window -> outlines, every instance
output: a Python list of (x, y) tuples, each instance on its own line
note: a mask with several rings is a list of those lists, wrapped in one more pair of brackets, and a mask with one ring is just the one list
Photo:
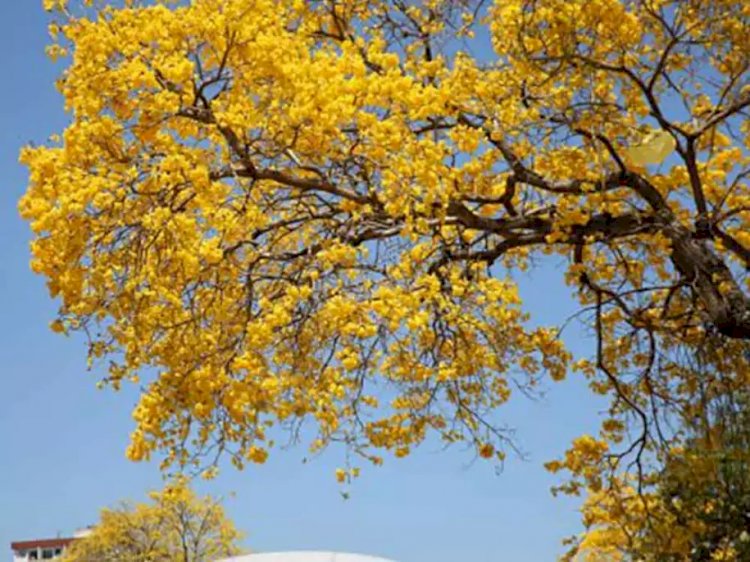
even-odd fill
[(54, 557), (54, 550), (52, 549), (44, 549), (42, 553), (42, 559), (53, 559)]
[(31, 560), (37, 560), (38, 558), (38, 550), (35, 549), (33, 550), (28, 551), (28, 559)]

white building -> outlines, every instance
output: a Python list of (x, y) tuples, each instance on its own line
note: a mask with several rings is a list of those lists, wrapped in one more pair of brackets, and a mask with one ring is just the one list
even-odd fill
[(90, 533), (90, 528), (77, 530), (73, 537), (44, 539), (37, 539), (12, 542), (10, 546), (13, 554), (13, 562), (26, 562), (34, 560), (53, 560), (61, 557), (67, 547), (75, 540), (83, 537)]
[(74, 539), (71, 537), (69, 538), (37, 539), (31, 540), (12, 542), (11, 547), (14, 562), (25, 562), (33, 560), (47, 560), (59, 558)]
[(225, 559), (219, 562), (394, 562), (387, 559), (357, 554), (330, 552), (322, 552), (302, 551), (300, 552), (289, 552), (263, 553), (244, 555)]

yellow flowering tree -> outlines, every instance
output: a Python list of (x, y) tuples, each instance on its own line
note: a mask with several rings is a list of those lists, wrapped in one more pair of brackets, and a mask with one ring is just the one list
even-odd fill
[(222, 506), (213, 498), (197, 496), (181, 482), (166, 486), (162, 491), (150, 493), (151, 503), (123, 504), (117, 508), (102, 510), (100, 521), (86, 537), (74, 541), (63, 557), (64, 562), (98, 562), (108, 560), (130, 562), (208, 562), (237, 554), (240, 535), (231, 521), (226, 518)]
[[(337, 442), (377, 465), (384, 449), (402, 457), (432, 433), (449, 443), (465, 441), (482, 457), (499, 459), (513, 444), (492, 415), (518, 389), (531, 393), (545, 376), (559, 381), (572, 368), (589, 376), (593, 390), (612, 399), (599, 436), (582, 437), (552, 469), (569, 469), (573, 476), (563, 491), (610, 489), (632, 472), (640, 482), (681, 434), (665, 428), (668, 418), (691, 419), (705, 396), (719, 391), (718, 378), (681, 361), (711, 337), (725, 342), (710, 360), (726, 385), (746, 385), (750, 331), (750, 171), (749, 4), (742, 0), (303, 0), (81, 1), (49, 0), (45, 4), (54, 14), (50, 55), (70, 61), (58, 84), (72, 120), (60, 137), (21, 153), (31, 178), (19, 208), (34, 230), (32, 269), (48, 278), (50, 293), (62, 303), (54, 330), (87, 334), (91, 360), (108, 360), (107, 383), (116, 387), (147, 372), (128, 456), (143, 460), (158, 451), (181, 466), (226, 453), (237, 464), (264, 461), (280, 426), (298, 437), (302, 423), (314, 428), (313, 451)], [(596, 336), (595, 354), (574, 361), (559, 339), (560, 326), (532, 327), (512, 277), (549, 255), (568, 264), (564, 279), (581, 299), (581, 319)]]

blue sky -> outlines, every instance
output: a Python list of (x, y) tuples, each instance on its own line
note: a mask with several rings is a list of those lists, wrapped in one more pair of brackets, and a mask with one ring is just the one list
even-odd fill
[[(52, 133), (61, 131), (67, 120), (53, 83), (59, 69), (45, 59), (46, 19), (39, 0), (5, 0), (0, 3), (0, 66), (4, 80), (0, 92), (0, 153), (2, 176), (0, 195), (0, 393), (0, 560), (10, 560), (10, 541), (55, 536), (96, 521), (99, 508), (126, 498), (141, 499), (148, 489), (161, 486), (157, 465), (129, 463), (123, 453), (132, 424), (129, 414), (137, 398), (131, 389), (118, 394), (95, 390), (97, 373), (86, 372), (84, 342), (53, 334), (48, 327), (57, 306), (48, 297), (43, 279), (32, 275), (28, 265), (29, 228), (17, 217), (16, 204), (25, 188), (26, 170), (17, 163), (18, 148), (29, 141), (41, 143)], [(482, 562), (554, 560), (561, 550), (559, 539), (580, 529), (574, 501), (552, 498), (548, 489), (555, 481), (540, 465), (562, 452), (573, 437), (593, 428), (599, 408), (581, 380), (572, 379), (549, 387), (546, 398), (535, 403), (519, 396), (497, 416), (518, 429), (518, 439), (530, 457), (523, 461), (510, 457), (502, 474), (483, 462), (472, 463), (471, 453), (427, 446), (406, 460), (390, 461), (381, 469), (367, 469), (351, 491), (351, 499), (343, 501), (332, 473), (341, 460), (341, 451), (333, 451), (308, 464), (301, 464), (302, 450), (276, 453), (267, 464), (240, 472), (226, 468), (215, 481), (201, 485), (199, 490), (229, 497), (226, 507), (238, 526), (248, 533), (247, 546), (256, 550), (326, 549), (377, 554), (402, 562)], [(536, 322), (544, 323), (564, 320), (575, 308), (554, 264), (547, 264), (520, 282)], [(573, 351), (585, 351), (586, 344), (574, 325), (565, 336)]]

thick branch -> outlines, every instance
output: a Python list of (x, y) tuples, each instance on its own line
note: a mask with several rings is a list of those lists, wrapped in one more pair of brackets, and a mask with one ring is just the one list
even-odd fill
[(679, 224), (671, 224), (664, 231), (672, 243), (671, 259), (676, 268), (689, 283), (702, 302), (708, 319), (718, 332), (730, 338), (750, 339), (750, 300), (736, 281), (730, 269), (718, 255), (711, 249), (706, 241), (696, 239), (691, 231)]

